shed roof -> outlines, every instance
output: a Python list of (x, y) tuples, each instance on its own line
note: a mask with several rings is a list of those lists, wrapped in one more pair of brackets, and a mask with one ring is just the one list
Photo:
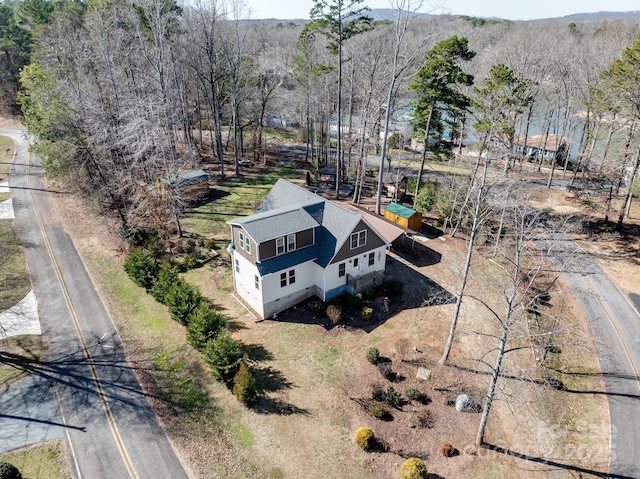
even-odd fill
[(168, 184), (172, 183), (176, 183), (181, 186), (183, 186), (201, 182), (204, 181), (208, 181), (209, 175), (202, 169), (196, 169), (178, 173), (174, 176), (166, 176), (162, 177), (162, 181)]
[(407, 219), (413, 216), (417, 212), (412, 209), (396, 203), (390, 203), (385, 209), (385, 210), (402, 217)]

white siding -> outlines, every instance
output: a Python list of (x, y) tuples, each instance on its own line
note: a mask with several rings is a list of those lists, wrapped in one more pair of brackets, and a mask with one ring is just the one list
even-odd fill
[[(255, 289), (255, 275), (259, 275), (257, 268), (250, 262), (241, 255), (234, 251), (232, 260), (236, 292), (257, 312), (261, 315), (264, 315), (263, 298), (263, 293), (262, 280), (260, 280), (260, 289)], [(238, 260), (240, 272), (236, 272), (235, 267), (236, 260)]]
[[(348, 275), (358, 277), (376, 271), (384, 271), (386, 264), (386, 245), (375, 249), (344, 260), (344, 261), (328, 265), (324, 273), (324, 287), (319, 283), (319, 287), (325, 291), (329, 291), (346, 284)], [(345, 262), (345, 276), (339, 277), (339, 264)], [(369, 252), (374, 252), (374, 264), (369, 267), (368, 260)], [(358, 267), (354, 266), (354, 258), (358, 257)]]
[[(313, 286), (316, 282), (316, 273), (319, 268), (317, 264), (311, 260), (307, 262), (263, 277), (263, 297), (264, 303), (269, 303), (278, 299), (289, 295)], [(280, 273), (287, 273), (287, 286), (281, 287), (280, 277)], [(295, 270), (295, 284), (289, 284), (289, 270)]]

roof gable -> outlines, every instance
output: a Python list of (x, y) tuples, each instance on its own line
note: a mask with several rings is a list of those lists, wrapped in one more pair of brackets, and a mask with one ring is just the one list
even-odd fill
[[(254, 215), (229, 221), (228, 224), (242, 226), (257, 243), (314, 227), (316, 229), (315, 248), (311, 248), (303, 254), (290, 253), (278, 256), (278, 261), (267, 260), (265, 265), (261, 266), (265, 274), (289, 267), (314, 258), (321, 267), (327, 266), (349, 238), (359, 223), (363, 221), (386, 243), (385, 239), (359, 214), (341, 207), (303, 188), (280, 178), (273, 187)], [(296, 259), (298, 263), (290, 263)]]

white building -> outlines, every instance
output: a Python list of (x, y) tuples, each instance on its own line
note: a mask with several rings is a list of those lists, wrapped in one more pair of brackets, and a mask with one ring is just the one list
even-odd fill
[(345, 209), (281, 178), (275, 185), (254, 215), (229, 221), (232, 239), (231, 248), (235, 292), (262, 318), (269, 317), (315, 295), (324, 301), (346, 292), (353, 294), (382, 281), (386, 263), (386, 251), (389, 244), (379, 232), (359, 214)]

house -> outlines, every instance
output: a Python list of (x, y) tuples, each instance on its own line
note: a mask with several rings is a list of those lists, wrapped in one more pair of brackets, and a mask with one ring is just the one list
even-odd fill
[(195, 169), (179, 173), (173, 176), (165, 176), (156, 181), (156, 187), (161, 191), (163, 195), (166, 195), (167, 187), (171, 186), (179, 191), (182, 196), (190, 200), (205, 198), (209, 195), (209, 176), (203, 169)]
[(420, 230), (422, 226), (422, 214), (412, 209), (396, 203), (390, 203), (385, 209), (384, 216), (385, 218), (406, 228), (415, 232)]
[(359, 214), (341, 207), (283, 179), (279, 179), (255, 214), (229, 221), (232, 240), (229, 249), (232, 256), (234, 291), (262, 318), (270, 317), (314, 295), (324, 301), (346, 292), (353, 294), (382, 281), (386, 263), (386, 250), (390, 245), (378, 231)]
[(567, 149), (572, 142), (568, 139), (554, 134), (544, 135), (540, 134), (529, 137), (525, 138), (521, 136), (515, 138), (514, 141), (517, 151), (528, 157), (549, 159), (555, 157), (558, 151), (562, 148)]

